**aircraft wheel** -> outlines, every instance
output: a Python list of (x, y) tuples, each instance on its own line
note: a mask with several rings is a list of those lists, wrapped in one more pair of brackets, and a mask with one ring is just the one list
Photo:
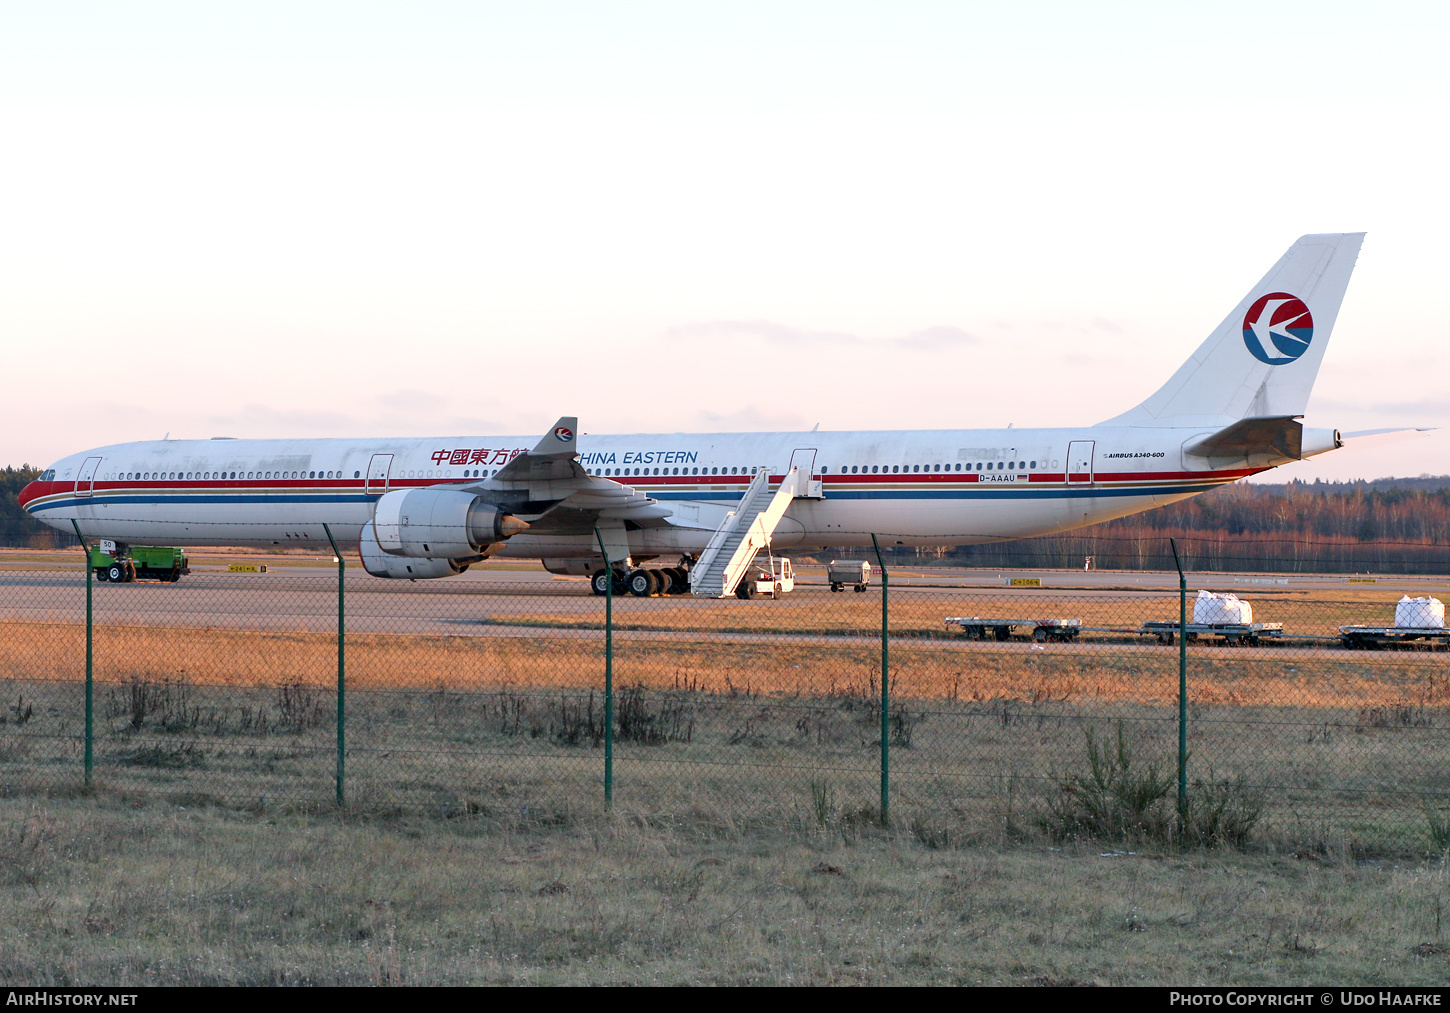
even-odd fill
[(626, 577), (626, 585), (629, 592), (637, 597), (647, 597), (652, 594), (656, 585), (647, 570), (635, 570)]
[(610, 589), (609, 585), (611, 578), (610, 572), (606, 569), (600, 569), (594, 573), (591, 579), (591, 590), (594, 595), (599, 596), (604, 596), (608, 594)]
[(120, 564), (112, 564), (106, 571), (107, 579), (112, 582), (125, 582), (126, 578), (126, 572), (124, 567)]
[(98, 567), (94, 569), (93, 567), (95, 579), (99, 581), (108, 581), (108, 569)]

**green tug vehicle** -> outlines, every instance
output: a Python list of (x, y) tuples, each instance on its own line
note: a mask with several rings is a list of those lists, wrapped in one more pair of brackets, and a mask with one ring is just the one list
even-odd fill
[(98, 580), (119, 583), (143, 581), (177, 582), (181, 576), (189, 574), (189, 562), (182, 547), (130, 546), (104, 539), (90, 550), (90, 563)]

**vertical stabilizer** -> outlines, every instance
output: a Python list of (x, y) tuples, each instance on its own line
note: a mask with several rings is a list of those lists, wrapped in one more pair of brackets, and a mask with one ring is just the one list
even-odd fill
[(1165, 384), (1139, 406), (1102, 424), (1111, 425), (1141, 425), (1224, 426), (1247, 417), (1303, 415), (1364, 236), (1360, 233), (1305, 235), (1298, 240)]

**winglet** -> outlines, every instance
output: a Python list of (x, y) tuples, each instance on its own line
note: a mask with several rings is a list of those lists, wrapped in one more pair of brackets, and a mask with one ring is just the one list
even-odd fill
[(577, 437), (578, 421), (577, 417), (561, 417), (529, 453), (535, 456), (573, 456), (577, 454)]

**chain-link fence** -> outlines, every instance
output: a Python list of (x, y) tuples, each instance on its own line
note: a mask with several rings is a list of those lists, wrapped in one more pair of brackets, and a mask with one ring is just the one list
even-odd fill
[[(806, 567), (796, 588), (779, 599), (595, 596), (588, 580), (497, 568), (440, 581), (381, 581), (347, 569), (339, 637), (339, 576), (333, 569), (193, 573), (177, 583), (90, 583), (79, 562), (46, 568), (0, 568), (0, 791), (54, 793), (93, 789), (244, 805), (335, 805), (554, 819), (615, 806), (663, 820), (680, 813), (737, 824), (781, 820), (881, 822), (914, 828), (929, 843), (985, 833), (1163, 833), (1232, 840), (1260, 833), (1302, 839), (1349, 838), (1370, 847), (1407, 847), (1444, 832), (1450, 712), (1444, 637), (1397, 634), (1394, 603), (1409, 586), (1354, 578), (1187, 576), (1186, 626), (1180, 627), (1178, 575), (1054, 573), (1016, 587), (1011, 572), (894, 568), (887, 593), (877, 570), (865, 592), (831, 589), (822, 570)], [(1249, 598), (1255, 626), (1193, 626), (1194, 592), (1205, 586)]]

